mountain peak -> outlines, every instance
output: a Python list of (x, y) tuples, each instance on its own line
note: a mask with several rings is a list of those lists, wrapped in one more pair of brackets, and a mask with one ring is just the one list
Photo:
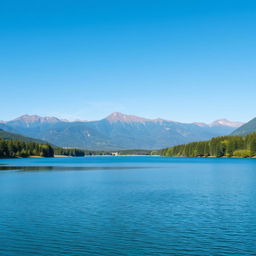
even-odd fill
[(149, 119), (148, 119), (132, 115), (127, 115), (119, 112), (115, 112), (111, 114), (104, 119), (110, 122), (143, 122), (151, 120)]
[(208, 125), (208, 124), (201, 122), (194, 122), (193, 124), (198, 126), (201, 127), (207, 127)]
[(211, 123), (210, 126), (227, 126), (237, 128), (243, 125), (243, 123), (241, 122), (234, 121), (230, 121), (226, 119), (221, 119), (217, 120)]
[(50, 116), (43, 117), (36, 115), (30, 115), (27, 114), (23, 115), (13, 120), (14, 121), (22, 121), (26, 123), (33, 123), (37, 122), (44, 123), (52, 123), (61, 122), (61, 120), (55, 117), (48, 117)]

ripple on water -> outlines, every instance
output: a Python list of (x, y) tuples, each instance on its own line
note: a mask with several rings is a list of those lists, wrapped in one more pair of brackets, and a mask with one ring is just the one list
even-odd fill
[(17, 166), (17, 160), (14, 167), (11, 162), (5, 161), (5, 168), (0, 177), (0, 255), (8, 256), (27, 255), (47, 256), (74, 255), (98, 255), (102, 256), (125, 255), (228, 255), (255, 255), (256, 247), (256, 161), (220, 159), (201, 159), (195, 160), (164, 158), (140, 158), (135, 160), (129, 157), (121, 159), (117, 158), (104, 158), (101, 165), (99, 160), (91, 160), (71, 158), (63, 160), (22, 160), (22, 166)]

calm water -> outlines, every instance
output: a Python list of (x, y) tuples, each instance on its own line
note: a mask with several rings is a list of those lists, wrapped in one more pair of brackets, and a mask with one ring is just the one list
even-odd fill
[(82, 158), (31, 159), (0, 160), (0, 256), (7, 256), (55, 256), (66, 255), (71, 256), (98, 255), (102, 256), (177, 255), (256, 255), (256, 159), (203, 159), (144, 157), (86, 157)]

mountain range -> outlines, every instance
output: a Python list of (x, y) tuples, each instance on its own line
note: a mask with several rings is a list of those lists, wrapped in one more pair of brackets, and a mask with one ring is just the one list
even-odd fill
[(10, 132), (46, 141), (55, 145), (63, 147), (75, 147), (83, 149), (96, 150), (109, 150), (132, 149), (158, 149), (194, 141), (205, 140), (218, 136), (228, 135), (244, 123), (238, 122), (234, 122), (223, 119), (215, 121), (210, 124), (200, 123), (182, 123), (159, 118), (155, 119), (151, 119), (114, 112), (102, 120), (94, 121), (71, 121), (60, 119), (56, 117), (43, 117), (36, 115), (24, 115), (13, 120), (0, 122), (0, 129)]

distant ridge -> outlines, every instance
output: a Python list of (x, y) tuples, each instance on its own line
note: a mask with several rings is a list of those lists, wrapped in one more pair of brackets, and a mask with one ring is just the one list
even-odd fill
[(30, 142), (43, 143), (48, 143), (42, 140), (32, 138), (20, 135), (20, 134), (13, 133), (5, 131), (1, 129), (0, 130), (0, 139), (9, 140), (18, 140), (26, 142)]
[(210, 126), (227, 126), (237, 128), (243, 125), (244, 123), (236, 121), (235, 122), (227, 120), (228, 119), (219, 119), (221, 120), (217, 120), (211, 123)]
[(104, 119), (110, 122), (142, 122), (151, 121), (151, 120), (146, 118), (140, 117), (133, 115), (127, 115), (119, 112), (115, 112), (111, 114)]
[[(173, 121), (161, 118), (149, 119), (151, 118), (146, 118), (134, 115), (130, 115), (119, 112), (114, 112), (101, 120), (106, 120), (110, 122), (126, 122), (130, 123), (135, 122), (167, 122), (180, 123), (182, 122)], [(0, 120), (0, 124), (4, 124), (12, 122), (21, 122), (29, 124), (30, 123), (48, 123), (69, 122), (73, 122), (67, 119), (63, 119), (52, 116), (45, 116), (45, 117), (37, 115), (30, 115), (26, 114), (9, 121), (4, 121)], [(203, 127), (203, 126), (207, 126), (211, 127), (216, 126), (224, 126), (233, 127), (237, 128), (243, 125), (244, 123), (236, 121), (232, 121), (225, 119), (219, 119), (207, 124), (208, 123), (198, 122), (190, 123), (192, 124)], [(74, 122), (96, 122), (94, 121), (82, 120), (76, 119), (78, 120), (72, 121)]]
[(0, 128), (6, 131), (23, 135), (24, 136), (38, 139), (49, 142), (57, 146), (64, 147), (69, 147), (93, 150), (118, 150), (135, 148), (138, 149), (157, 149), (190, 142), (194, 141), (207, 140), (217, 136), (228, 135), (234, 131), (241, 123), (229, 121), (225, 119), (221, 119), (209, 124), (201, 123), (184, 123), (162, 119), (162, 118), (151, 119), (133, 115), (129, 115), (118, 112), (114, 112), (103, 119), (96, 121), (71, 121), (65, 120), (55, 117), (43, 117), (36, 115), (24, 115), (13, 120), (0, 123)]
[(231, 135), (238, 136), (242, 136), (246, 135), (250, 133), (256, 132), (256, 118), (253, 119), (241, 126), (237, 129), (234, 131), (233, 131)]
[(31, 115), (25, 114), (27, 115), (23, 115), (11, 121), (22, 121), (26, 123), (32, 123), (37, 122), (46, 123), (44, 122), (50, 123), (54, 123), (64, 121), (56, 117), (48, 117), (50, 116), (43, 117), (36, 115)]

